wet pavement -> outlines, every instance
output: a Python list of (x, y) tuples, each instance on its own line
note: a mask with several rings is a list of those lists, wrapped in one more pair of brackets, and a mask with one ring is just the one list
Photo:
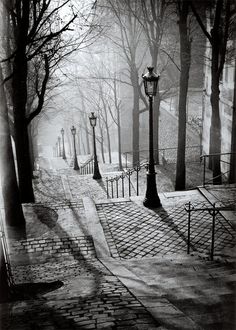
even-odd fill
[(15, 300), (4, 304), (0, 304), (1, 314), (0, 328), (13, 330), (38, 329), (180, 329), (235, 329), (235, 292), (236, 274), (234, 214), (234, 210), (230, 213), (218, 214), (216, 218), (215, 250), (214, 261), (210, 260), (212, 218), (209, 212), (201, 211), (192, 214), (190, 255), (187, 255), (187, 230), (188, 216), (184, 205), (190, 201), (196, 208), (206, 208), (216, 195), (218, 200), (229, 204), (235, 203), (235, 185), (221, 191), (214, 186), (214, 195), (209, 186), (204, 189), (185, 192), (176, 192), (160, 193), (162, 208), (154, 210), (146, 209), (142, 204), (142, 196), (129, 199), (106, 199), (104, 180), (98, 181), (93, 180), (91, 175), (81, 176), (70, 168), (62, 159), (40, 159), (40, 171), (35, 181), (36, 204), (24, 204), (24, 211), (27, 219), (26, 238), (21, 240), (8, 239), (15, 289)]

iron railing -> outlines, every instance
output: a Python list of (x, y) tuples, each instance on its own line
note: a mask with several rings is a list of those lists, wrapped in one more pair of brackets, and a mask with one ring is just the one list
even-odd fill
[[(132, 186), (134, 191), (136, 185), (136, 194), (138, 197), (139, 193), (139, 172), (140, 172), (142, 168), (148, 168), (148, 163), (142, 163), (135, 167), (130, 169), (126, 169), (119, 174), (115, 176), (110, 178), (106, 177), (106, 186), (107, 198), (117, 198), (122, 197), (124, 198), (127, 193), (128, 193), (129, 198), (132, 194)], [(131, 177), (135, 172), (136, 174), (136, 182), (135, 187), (131, 181)]]
[[(166, 165), (164, 164), (169, 163), (171, 164), (176, 163), (177, 157), (177, 147), (170, 147), (168, 148), (162, 148), (158, 149), (158, 156), (160, 164)], [(186, 163), (195, 162), (199, 162), (199, 158), (202, 150), (200, 145), (196, 145), (192, 146), (186, 146)], [(125, 160), (125, 165), (124, 163), (126, 170), (129, 166), (129, 164), (132, 164), (133, 158), (133, 154), (136, 153), (131, 151), (129, 152), (123, 152), (123, 153)], [(139, 162), (148, 162), (149, 150), (145, 149), (143, 149), (138, 151), (139, 155)], [(157, 149), (154, 149), (154, 153), (155, 153)]]
[[(207, 184), (213, 184), (216, 179), (221, 178), (222, 182), (224, 183), (228, 183), (228, 181), (230, 170), (230, 156), (236, 153), (216, 153), (212, 154), (200, 155), (200, 161), (203, 162), (203, 186), (205, 186)], [(214, 161), (214, 157), (220, 157), (220, 164), (221, 172), (220, 174), (216, 176), (212, 176), (212, 178), (207, 180), (206, 179), (206, 173), (207, 167), (209, 164), (210, 159)]]
[[(217, 207), (215, 202), (207, 207), (194, 207), (192, 203), (190, 202), (189, 202), (185, 204), (185, 210), (188, 214), (187, 235), (187, 254), (190, 254), (190, 248), (195, 251), (194, 243), (192, 243), (191, 233), (193, 237), (194, 236), (197, 236), (195, 232), (192, 233), (191, 227), (192, 223), (192, 213), (195, 212), (208, 212), (212, 218), (211, 229), (207, 229), (211, 231), (210, 250), (210, 259), (213, 260), (214, 258), (215, 243), (216, 225), (216, 217), (220, 212), (221, 211), (235, 211), (235, 204), (233, 203), (225, 206), (221, 206)], [(232, 236), (232, 241), (234, 240), (234, 236), (232, 235), (231, 231), (227, 230), (228, 234)], [(202, 228), (202, 232), (206, 235), (205, 230), (206, 232), (206, 228)], [(200, 235), (198, 235), (198, 244), (200, 244)]]
[(86, 161), (85, 163), (80, 166), (80, 171), (79, 173), (83, 175), (90, 174), (92, 174), (94, 170), (94, 160), (92, 156), (91, 158)]

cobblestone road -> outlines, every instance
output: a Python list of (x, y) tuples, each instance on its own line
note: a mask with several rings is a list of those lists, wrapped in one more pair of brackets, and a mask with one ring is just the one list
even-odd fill
[[(172, 208), (162, 208), (156, 211), (147, 211), (146, 209), (139, 207), (134, 202), (123, 202), (119, 203), (105, 203), (97, 205), (97, 210), (113, 257), (119, 257), (124, 259), (150, 257), (163, 254), (178, 252), (186, 252), (187, 248), (187, 236), (188, 238), (187, 225), (188, 217), (183, 205)], [(212, 224), (212, 216), (206, 211), (200, 211), (193, 214), (191, 220), (191, 250), (209, 255), (211, 246)], [(219, 252), (227, 248), (234, 248), (236, 233), (228, 222), (219, 214), (216, 218), (215, 237), (215, 253)], [(210, 207), (208, 203), (195, 203), (195, 207)]]

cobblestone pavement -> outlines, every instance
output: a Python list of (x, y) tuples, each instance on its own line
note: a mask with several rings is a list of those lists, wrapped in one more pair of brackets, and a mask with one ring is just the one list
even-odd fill
[(5, 330), (60, 329), (66, 330), (75, 329), (161, 329), (159, 324), (139, 301), (127, 289), (118, 278), (103, 266), (101, 262), (97, 260), (92, 238), (89, 234), (82, 197), (87, 196), (104, 198), (105, 194), (103, 187), (89, 177), (73, 175), (71, 169), (64, 168), (42, 169), (35, 180), (35, 186), (36, 204), (24, 204), (24, 212), (27, 220), (25, 238), (20, 240), (13, 239), (9, 242), (12, 273), (15, 284), (14, 299), (10, 303), (0, 304), (0, 328)]
[(212, 196), (215, 199), (216, 205), (221, 206), (230, 206), (235, 217), (236, 217), (236, 212), (235, 208), (236, 202), (236, 185), (234, 184), (230, 184), (232, 185), (212, 186), (207, 186), (206, 189)]
[[(0, 305), (2, 317), (1, 329), (21, 330), (42, 329), (61, 329), (65, 330), (78, 329), (159, 329), (158, 324), (141, 304), (123, 285), (115, 276), (113, 276), (98, 260), (92, 259), (90, 261), (82, 262), (75, 261), (72, 263), (49, 263), (41, 265), (18, 266), (15, 277), (18, 285), (18, 290), (24, 289), (24, 300), (15, 301), (10, 304), (4, 304)], [(65, 284), (59, 288), (46, 292), (45, 287), (45, 281), (56, 281), (61, 281)], [(31, 284), (26, 285), (25, 280), (29, 280), (30, 275), (30, 282), (41, 283), (36, 292)]]
[[(186, 254), (186, 229), (187, 215), (183, 208), (184, 204), (189, 201), (202, 203), (205, 199), (190, 193), (181, 195), (173, 193), (162, 194), (163, 208), (156, 212), (143, 208), (141, 200), (116, 202), (107, 200), (104, 186), (89, 176), (81, 176), (76, 173), (62, 159), (42, 160), (42, 168), (35, 181), (36, 204), (24, 204), (24, 210), (27, 221), (25, 238), (17, 241), (13, 239), (9, 242), (13, 273), (15, 284), (14, 300), (8, 303), (0, 304), (0, 329), (8, 330), (97, 329), (141, 329), (175, 329), (201, 329), (200, 325), (204, 325), (203, 329), (233, 329), (231, 320), (224, 326), (223, 320), (227, 318), (232, 319), (234, 297), (232, 292), (235, 285), (235, 272), (232, 265), (216, 265), (215, 272), (213, 262), (210, 274), (208, 266), (202, 269), (203, 261), (195, 262), (194, 257), (182, 258), (177, 267), (173, 253)], [(97, 203), (97, 211), (113, 258), (96, 259), (96, 238), (91, 236), (90, 227), (83, 201), (83, 197), (104, 201)], [(202, 213), (192, 219), (192, 251), (209, 254), (211, 221), (210, 216)], [(232, 251), (234, 234), (229, 223), (219, 216), (216, 223), (216, 250), (227, 247)], [(207, 280), (215, 277), (214, 284)], [(212, 299), (215, 287), (218, 292)], [(209, 323), (201, 321), (209, 317)], [(223, 314), (215, 321), (217, 314)], [(223, 282), (221, 276), (228, 279)], [(161, 255), (159, 261), (155, 258)], [(215, 307), (216, 313), (211, 312)], [(101, 227), (100, 222), (95, 225)]]
[(56, 175), (53, 171), (43, 169), (38, 173), (37, 174), (37, 178), (33, 181), (35, 196), (36, 201), (43, 203), (46, 202), (59, 202), (65, 200), (66, 198), (63, 186), (62, 180), (60, 175)]
[[(134, 202), (109, 203), (102, 203), (97, 205), (97, 211), (113, 257), (117, 257), (126, 259), (133, 258), (140, 258), (156, 256), (157, 255), (178, 252), (185, 252), (187, 249), (187, 239), (188, 235), (187, 226), (188, 217), (183, 205), (171, 208), (161, 208), (155, 212), (139, 207)], [(191, 250), (209, 255), (211, 247), (212, 227), (212, 217), (206, 210), (192, 213), (191, 224)], [(216, 216), (215, 235), (215, 254), (219, 253), (226, 248), (231, 249), (236, 245), (235, 236), (236, 238), (236, 232), (226, 220), (221, 215)], [(194, 205), (199, 208), (210, 207), (209, 203), (199, 202)]]

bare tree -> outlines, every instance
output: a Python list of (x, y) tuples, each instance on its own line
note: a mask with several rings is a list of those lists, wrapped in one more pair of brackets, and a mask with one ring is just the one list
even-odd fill
[[(215, 184), (219, 184), (222, 182), (221, 175), (220, 159), (221, 145), (221, 133), (220, 110), (220, 81), (225, 62), (227, 49), (227, 42), (230, 36), (230, 26), (232, 22), (232, 16), (235, 12), (234, 4), (233, 0), (213, 0), (209, 9), (211, 16), (210, 26), (207, 26), (199, 14), (195, 5), (195, 1), (191, 1), (191, 7), (196, 19), (209, 42), (211, 47), (211, 98), (210, 96), (212, 110), (210, 134), (210, 154), (218, 154), (212, 158), (213, 182)], [(209, 28), (211, 29), (209, 33)]]
[(185, 190), (186, 174), (185, 158), (186, 138), (186, 106), (188, 89), (189, 73), (191, 61), (191, 44), (190, 33), (188, 23), (189, 9), (189, 5), (188, 1), (182, 0), (178, 0), (177, 5), (177, 11), (179, 19), (178, 23), (179, 27), (180, 41), (180, 62), (181, 68), (180, 72), (179, 95), (179, 103), (178, 110), (179, 108), (178, 125), (178, 145), (177, 154), (176, 173), (175, 190)]
[[(79, 9), (74, 6), (72, 1), (68, 0), (62, 0), (58, 1), (56, 6), (51, 0), (19, 0), (15, 2), (11, 0), (7, 5), (9, 15), (11, 20), (12, 36), (13, 41), (12, 46), (12, 52), (6, 61), (10, 61), (12, 69), (12, 74), (5, 79), (7, 80), (11, 79), (12, 85), (12, 98), (14, 125), (14, 134), (16, 149), (20, 193), (22, 202), (34, 202), (34, 197), (31, 176), (32, 170), (30, 156), (28, 126), (33, 119), (41, 112), (44, 102), (45, 95), (51, 71), (66, 57), (74, 51), (83, 43), (92, 29), (85, 28), (85, 34), (80, 35), (80, 39), (74, 40), (69, 33), (74, 26), (79, 15)], [(37, 104), (32, 108), (30, 112), (27, 111), (27, 104), (29, 93), (29, 73), (36, 67), (40, 67), (40, 74), (34, 82), (36, 88)], [(64, 16), (64, 20), (61, 19), (60, 15), (65, 9), (69, 13)], [(87, 13), (85, 18), (87, 27), (90, 23)]]
[(20, 200), (19, 191), (18, 187), (13, 154), (11, 140), (6, 101), (5, 92), (3, 83), (3, 79), (1, 67), (0, 68), (0, 100), (1, 98), (0, 107), (0, 148), (0, 178), (2, 190), (3, 201), (4, 205), (5, 217), (7, 225), (19, 228), (24, 227), (25, 221)]
[[(142, 28), (148, 47), (151, 58), (151, 65), (155, 68), (160, 67), (160, 54), (162, 50), (161, 45), (165, 27), (168, 17), (167, 9), (170, 4), (169, 1), (165, 0), (156, 1), (152, 0), (139, 0), (138, 2), (141, 10), (137, 18)], [(159, 164), (159, 155), (158, 151), (159, 147), (159, 114), (161, 97), (159, 91), (159, 87), (158, 85), (157, 94), (154, 100), (153, 126), (154, 152), (154, 158), (156, 163)], [(146, 99), (140, 90), (140, 96), (145, 105), (145, 109), (140, 111), (140, 113), (148, 110), (148, 104)], [(138, 15), (132, 9), (132, 5), (130, 5), (130, 9), (134, 15)], [(129, 0), (125, 1), (130, 4)]]
[[(12, 146), (11, 139), (7, 105), (6, 96), (6, 91), (4, 85), (2, 70), (2, 67), (0, 66), (0, 133), (0, 177), (5, 215), (6, 224), (9, 226), (15, 227), (19, 229), (22, 228), (24, 231), (25, 221), (23, 211), (21, 205), (16, 173)], [(5, 8), (0, 8), (1, 26), (5, 35), (6, 39), (8, 39), (8, 34)], [(1, 40), (0, 49), (4, 46)]]
[[(118, 52), (128, 65), (128, 73), (126, 83), (130, 85), (131, 83), (132, 91), (132, 140), (133, 162), (133, 166), (139, 162), (139, 127), (140, 105), (141, 85), (139, 74), (140, 70), (143, 65), (143, 58), (147, 50), (140, 47), (142, 40), (142, 28), (137, 17), (139, 17), (141, 12), (141, 8), (138, 2), (133, 1), (130, 3), (125, 0), (117, 0), (115, 1), (107, 0), (110, 11), (116, 19), (117, 28), (116, 35), (108, 36), (117, 48), (123, 52)], [(146, 105), (147, 103), (144, 97), (143, 99)]]
[[(232, 112), (232, 121), (231, 140), (231, 152), (230, 167), (229, 182), (232, 183), (236, 183), (236, 60), (235, 58), (234, 65), (234, 94)], [(235, 48), (235, 52), (236, 54), (236, 50)]]

